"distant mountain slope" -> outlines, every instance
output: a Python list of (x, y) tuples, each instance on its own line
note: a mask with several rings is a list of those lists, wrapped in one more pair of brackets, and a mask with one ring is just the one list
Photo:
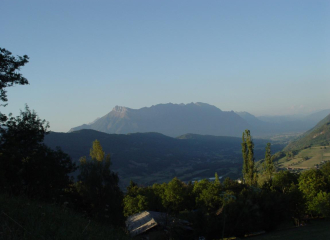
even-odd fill
[(308, 131), (295, 141), (289, 144), (284, 150), (288, 151), (291, 150), (300, 150), (307, 147), (312, 146), (320, 146), (329, 145), (330, 141), (330, 113), (329, 115), (319, 122), (315, 127)]
[(265, 122), (259, 119), (253, 115), (247, 112), (234, 112), (237, 114), (248, 122), (250, 125), (255, 126), (262, 124), (265, 124)]
[[(81, 156), (89, 156), (89, 151), (92, 146), (92, 142), (97, 138), (100, 142), (104, 151), (111, 154), (112, 168), (118, 172), (124, 186), (128, 184), (130, 179), (132, 179), (141, 184), (150, 184), (156, 182), (167, 181), (176, 176), (182, 178), (182, 180), (190, 180), (194, 177), (212, 177), (217, 170), (219, 175), (226, 174), (236, 169), (239, 175), (242, 163), (241, 144), (241, 138), (208, 136), (189, 134), (177, 138), (173, 138), (157, 133), (112, 134), (108, 134), (92, 130), (80, 130), (75, 132), (65, 133), (60, 133), (52, 132), (45, 137), (45, 144), (52, 148), (56, 148), (58, 146), (72, 157), (74, 161), (78, 161)], [(267, 141), (255, 139), (255, 153), (256, 159), (263, 158), (265, 146)], [(278, 145), (274, 145), (273, 152), (280, 150), (285, 146)]]
[(330, 109), (327, 109), (320, 111), (310, 114), (306, 117), (306, 120), (310, 121), (314, 121), (315, 123), (320, 121), (320, 120), (325, 118), (326, 117), (330, 114)]
[[(258, 119), (262, 121), (262, 128), (266, 127), (265, 123), (268, 125), (267, 128), (271, 131), (279, 133), (290, 132), (304, 132), (314, 127), (315, 125), (329, 114), (330, 114), (330, 109), (326, 109), (307, 115), (301, 115), (297, 114), (293, 115), (273, 116), (261, 116), (257, 117)], [(242, 117), (250, 123), (247, 118), (244, 118), (244, 116), (240, 115)]]
[(216, 107), (205, 103), (175, 104), (160, 104), (150, 107), (146, 107), (139, 109), (133, 109), (117, 106), (110, 112), (106, 115), (96, 120), (92, 123), (72, 128), (70, 131), (71, 132), (83, 129), (91, 129), (107, 133), (114, 133), (121, 134), (141, 132), (158, 132), (168, 136), (176, 137), (187, 133), (202, 134), (206, 134), (220, 136), (234, 136), (239, 137), (244, 130), (251, 127), (245, 120), (232, 111), (222, 111)]
[(295, 132), (301, 132), (305, 131), (315, 125), (316, 123), (293, 117), (285, 116), (267, 116), (257, 117), (247, 112), (235, 112), (251, 125), (250, 131), (254, 133), (255, 136), (264, 136), (284, 133)]

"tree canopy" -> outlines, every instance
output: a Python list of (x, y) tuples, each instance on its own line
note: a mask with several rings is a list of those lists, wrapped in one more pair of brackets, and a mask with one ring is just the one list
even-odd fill
[(34, 111), (32, 111), (26, 106), (25, 111), (21, 111), (19, 116), (15, 117), (10, 117), (7, 121), (3, 123), (3, 128), (0, 128), (1, 139), (0, 142), (0, 168), (2, 169), (0, 179), (0, 189), (17, 194), (23, 193), (35, 197), (48, 199), (55, 194), (60, 192), (72, 182), (72, 178), (67, 175), (71, 173), (76, 169), (69, 156), (58, 149), (54, 151), (48, 147), (43, 142), (44, 136), (47, 132), (48, 124), (45, 120), (40, 119)]
[(119, 181), (117, 173), (112, 172), (110, 168), (111, 164), (110, 154), (106, 155), (105, 154), (99, 141), (95, 140), (90, 151), (90, 158), (83, 157), (80, 159), (79, 174), (77, 178), (76, 188), (81, 200), (80, 206), (83, 210), (87, 211), (89, 215), (99, 220), (109, 222), (114, 225), (124, 225), (123, 209), (122, 207), (123, 195), (118, 185)]
[(27, 55), (14, 57), (11, 52), (7, 50), (4, 48), (0, 48), (0, 100), (4, 102), (8, 101), (6, 88), (15, 85), (25, 85), (29, 83), (27, 79), (20, 73), (18, 72), (22, 66), (23, 66), (27, 63), (28, 63), (29, 58)]

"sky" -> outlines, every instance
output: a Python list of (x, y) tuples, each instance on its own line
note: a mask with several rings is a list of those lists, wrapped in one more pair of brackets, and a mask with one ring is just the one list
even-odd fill
[(66, 132), (71, 128), (89, 122), (108, 113), (117, 105), (137, 109), (163, 103), (179, 103), (202, 102), (214, 105), (224, 111), (246, 111), (257, 116), (268, 115), (306, 114), (324, 109), (330, 109), (330, 0), (266, 0), (212, 0), (206, 1), (194, 0), (52, 0), (0, 0), (0, 47), (9, 50), (15, 55), (29, 55), (30, 62), (21, 68), (21, 72), (29, 81), (29, 85), (8, 88), (8, 106), (0, 109), (1, 112), (17, 115), (26, 104), (37, 112), (40, 118), (48, 120), (52, 131)]

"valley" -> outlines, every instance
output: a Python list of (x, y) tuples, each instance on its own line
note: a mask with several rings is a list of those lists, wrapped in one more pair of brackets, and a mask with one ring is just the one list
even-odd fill
[[(52, 148), (60, 147), (62, 150), (70, 155), (74, 162), (78, 162), (82, 156), (89, 156), (89, 151), (92, 143), (95, 139), (99, 140), (106, 154), (110, 153), (112, 164), (111, 168), (119, 174), (122, 189), (126, 187), (131, 179), (141, 185), (151, 185), (155, 183), (169, 182), (173, 177), (177, 177), (184, 181), (192, 181), (196, 178), (207, 178), (214, 177), (215, 171), (220, 176), (236, 179), (241, 176), (242, 161), (241, 144), (241, 138), (190, 134), (186, 134), (176, 138), (168, 137), (158, 133), (111, 134), (104, 133), (93, 130), (81, 130), (76, 132), (64, 133), (56, 133), (52, 132), (45, 136), (45, 144)], [(266, 144), (269, 141), (265, 139), (255, 139), (255, 160), (263, 159)], [(286, 144), (279, 142), (274, 142), (272, 148), (274, 152), (282, 150)]]

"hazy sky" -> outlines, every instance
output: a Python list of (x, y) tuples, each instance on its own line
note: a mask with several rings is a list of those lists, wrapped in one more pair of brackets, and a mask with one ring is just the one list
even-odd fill
[(222, 110), (247, 111), (256, 115), (273, 115), (299, 113), (305, 113), (330, 108), (330, 1), (305, 0), (262, 0), (258, 1), (248, 0), (211, 0), (207, 1), (197, 0), (120, 0), (114, 1), (102, 0), (0, 0), (0, 47), (5, 48), (15, 55), (27, 54), (31, 60), (21, 71), (28, 79), (31, 85), (8, 88), (9, 105), (0, 111), (17, 113), (27, 104), (38, 113), (40, 117), (49, 121), (53, 131), (67, 131), (72, 127), (86, 123), (106, 114), (116, 105), (137, 108), (168, 102), (177, 103), (204, 102), (217, 106)]

